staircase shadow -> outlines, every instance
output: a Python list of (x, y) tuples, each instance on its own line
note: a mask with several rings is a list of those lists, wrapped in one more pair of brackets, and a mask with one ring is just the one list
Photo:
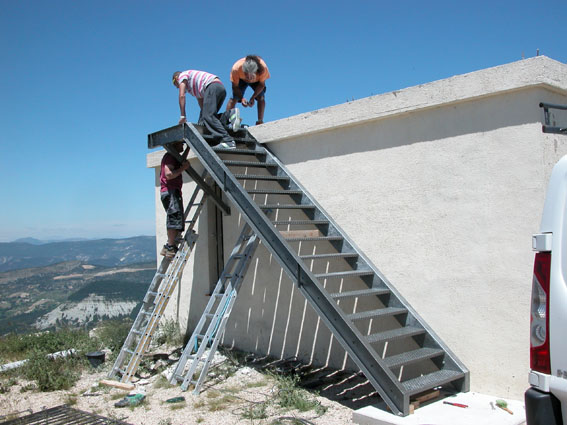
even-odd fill
[(380, 408), (385, 408), (385, 404), (379, 395), (362, 372), (358, 372), (339, 370), (323, 367), (318, 368), (303, 364), (294, 357), (285, 359), (276, 359), (265, 357), (258, 357), (252, 354), (246, 354), (243, 361), (243, 365), (254, 369), (262, 373), (270, 373), (283, 376), (294, 376), (298, 378), (297, 386), (305, 390), (319, 395), (354, 410), (369, 406), (374, 406)]

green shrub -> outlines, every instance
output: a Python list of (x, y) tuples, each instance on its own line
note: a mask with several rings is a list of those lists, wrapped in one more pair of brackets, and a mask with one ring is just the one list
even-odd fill
[(84, 351), (92, 349), (95, 343), (90, 339), (87, 331), (66, 328), (53, 332), (48, 332), (19, 335), (11, 334), (6, 336), (0, 337), (0, 358), (11, 361), (27, 359), (32, 353), (39, 352), (47, 354), (70, 349), (75, 349), (80, 351)]
[(309, 393), (297, 386), (299, 379), (298, 375), (286, 376), (280, 375), (276, 377), (277, 381), (278, 394), (277, 395), (277, 404), (284, 409), (295, 409), (303, 412), (311, 410), (315, 410), (318, 414), (322, 414), (327, 410), (315, 399), (311, 398)]
[(109, 320), (102, 323), (97, 330), (96, 334), (102, 346), (109, 348), (112, 352), (115, 358), (123, 345), (132, 326), (132, 322), (129, 320)]
[(34, 351), (22, 371), (23, 375), (28, 379), (34, 381), (40, 391), (48, 391), (63, 390), (71, 388), (78, 380), (80, 376), (81, 367), (81, 363), (78, 358), (71, 356), (64, 358), (49, 358), (43, 351)]
[(183, 336), (181, 333), (179, 325), (176, 321), (171, 319), (167, 319), (161, 324), (160, 324), (154, 340), (156, 344), (160, 345), (165, 344), (172, 346), (183, 346)]

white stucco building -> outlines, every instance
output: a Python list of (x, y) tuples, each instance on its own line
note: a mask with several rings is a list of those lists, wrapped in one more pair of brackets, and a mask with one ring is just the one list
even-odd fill
[[(268, 147), (325, 209), (470, 370), (471, 390), (506, 398), (523, 399), (529, 366), (529, 316), (533, 258), (530, 235), (538, 230), (548, 177), (555, 162), (567, 152), (567, 136), (542, 133), (543, 112), (538, 103), (567, 104), (567, 65), (541, 56), (318, 110), (250, 128), (254, 137)], [(223, 343), (238, 349), (280, 357), (296, 356), (308, 363), (353, 368), (341, 348), (266, 249), (260, 244), (229, 321)], [(198, 225), (199, 242), (184, 272), (182, 283), (166, 313), (179, 321), (183, 329), (192, 330), (199, 318), (219, 274), (216, 236), (220, 222), (212, 203), (207, 205)], [(147, 165), (156, 172), (156, 230), (158, 251), (165, 241), (165, 217), (159, 198), (159, 174), (161, 150), (148, 154)], [(231, 216), (222, 218), (224, 257), (228, 255), (238, 234), (241, 219), (235, 207)], [(187, 179), (183, 190), (187, 200), (195, 184)], [(198, 161), (193, 157), (193, 166), (199, 170)]]

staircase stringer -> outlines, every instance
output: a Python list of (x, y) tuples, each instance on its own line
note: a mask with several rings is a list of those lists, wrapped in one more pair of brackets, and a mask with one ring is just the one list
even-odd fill
[(359, 330), (350, 325), (345, 315), (327, 293), (313, 274), (291, 248), (252, 199), (191, 123), (186, 123), (173, 128), (150, 134), (148, 144), (150, 148), (171, 142), (171, 137), (182, 138), (190, 147), (199, 160), (224, 193), (240, 211), (247, 222), (261, 239), (263, 243), (274, 256), (314, 309), (355, 363), (365, 375), (382, 398), (396, 414), (408, 415), (409, 396), (405, 394), (401, 385), (382, 359), (373, 355), (374, 351)]

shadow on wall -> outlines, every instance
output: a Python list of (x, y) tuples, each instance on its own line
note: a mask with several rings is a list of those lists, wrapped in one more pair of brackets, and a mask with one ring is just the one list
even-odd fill
[(329, 367), (337, 369), (359, 370), (349, 359), (344, 350), (295, 285), (288, 277), (270, 253), (260, 244), (250, 266), (246, 279), (243, 283), (227, 326), (222, 345), (248, 352), (264, 355), (278, 359), (298, 358), (302, 363), (319, 367)]
[[(394, 117), (349, 127), (345, 127), (284, 140), (280, 150), (277, 142), (267, 145), (284, 164), (291, 164), (324, 158), (397, 147), (471, 134), (483, 133), (507, 127), (543, 122), (543, 114), (538, 102), (547, 95), (542, 89), (532, 89), (496, 97), (489, 97), (461, 103), (407, 113)], [(288, 143), (301, 143), (301, 149), (293, 149)]]

